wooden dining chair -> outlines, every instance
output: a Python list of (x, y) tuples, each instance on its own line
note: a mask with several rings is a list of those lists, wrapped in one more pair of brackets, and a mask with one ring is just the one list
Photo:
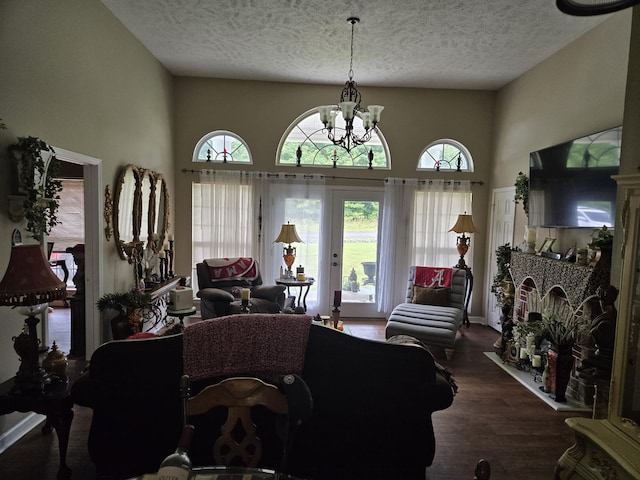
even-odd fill
[(223, 407), (227, 410), (226, 419), (220, 429), (220, 435), (213, 444), (213, 457), (217, 465), (253, 467), (262, 466), (263, 443), (259, 436), (253, 413), (255, 408), (261, 406), (276, 414), (281, 421), (277, 433), (282, 443), (282, 454), (278, 470), (284, 473), (287, 469), (289, 454), (295, 431), (311, 414), (312, 402), (310, 391), (302, 379), (296, 375), (287, 375), (283, 377), (283, 389), (253, 377), (234, 377), (226, 379), (216, 384), (207, 386), (194, 396), (189, 396), (190, 382), (189, 376), (183, 375), (181, 383), (181, 389), (184, 402), (184, 423), (193, 423), (193, 417), (206, 414), (216, 408)]

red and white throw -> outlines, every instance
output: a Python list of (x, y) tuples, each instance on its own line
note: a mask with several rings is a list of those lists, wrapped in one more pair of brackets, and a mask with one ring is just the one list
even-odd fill
[(434, 288), (445, 287), (451, 286), (451, 281), (453, 270), (452, 268), (444, 267), (436, 267), (416, 266), (414, 284), (417, 285)]

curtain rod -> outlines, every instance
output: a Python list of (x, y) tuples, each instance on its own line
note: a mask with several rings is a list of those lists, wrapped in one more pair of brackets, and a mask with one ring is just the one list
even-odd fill
[[(327, 179), (338, 180), (372, 181), (379, 181), (387, 183), (388, 179), (386, 178), (379, 179), (379, 178), (354, 177), (330, 175), (321, 174), (317, 174), (320, 177)], [(267, 178), (272, 178), (270, 177), (279, 178), (281, 174), (285, 178), (296, 178), (300, 175), (302, 179), (312, 179), (317, 175), (315, 174), (300, 174), (292, 173), (294, 174), (284, 173), (266, 173)], [(204, 170), (182, 168), (180, 172), (184, 173), (199, 174), (203, 172), (216, 172), (215, 170), (203, 169)], [(484, 181), (470, 181), (470, 185), (484, 185)], [(423, 184), (427, 182), (431, 183), (435, 180), (419, 180), (417, 181)], [(455, 180), (453, 181), (446, 181), (447, 184), (454, 183), (460, 183), (460, 181)], [(261, 171), (256, 175), (262, 176)], [(243, 172), (246, 173), (254, 173), (252, 172)], [(403, 184), (405, 181), (403, 178)]]

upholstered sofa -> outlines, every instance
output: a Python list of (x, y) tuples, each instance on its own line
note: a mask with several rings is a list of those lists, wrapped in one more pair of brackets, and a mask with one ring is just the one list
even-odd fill
[(285, 285), (264, 285), (258, 262), (252, 258), (247, 258), (212, 258), (196, 264), (196, 268), (199, 290), (197, 294), (201, 301), (200, 306), (202, 318), (207, 319), (241, 312), (241, 293), (243, 288), (249, 288), (250, 294), (251, 313), (277, 313), (285, 309)]
[(408, 335), (417, 338), (429, 347), (443, 348), (448, 360), (453, 354), (457, 333), (466, 316), (467, 272), (463, 269), (451, 268), (439, 268), (412, 266), (410, 268), (405, 301), (394, 308), (388, 319), (385, 332), (387, 338), (398, 335)]
[[(431, 417), (433, 412), (447, 408), (453, 401), (454, 389), (427, 349), (420, 346), (361, 339), (315, 323), (309, 326), (301, 375), (311, 391), (314, 406), (311, 419), (298, 429), (289, 461), (289, 472), (297, 476), (314, 480), (367, 479), (425, 479), (425, 469), (432, 463), (435, 452), (435, 440)], [(93, 354), (88, 371), (73, 384), (72, 392), (75, 403), (93, 408), (93, 416), (88, 442), (89, 454), (101, 479), (124, 478), (156, 470), (163, 457), (174, 450), (180, 432), (181, 418), (179, 383), (183, 368), (185, 333), (172, 336), (146, 339), (113, 341), (102, 345)], [(212, 378), (198, 383), (200, 388), (221, 378)], [(302, 321), (311, 321), (308, 316), (296, 315)], [(224, 319), (213, 319), (206, 322), (217, 322)]]

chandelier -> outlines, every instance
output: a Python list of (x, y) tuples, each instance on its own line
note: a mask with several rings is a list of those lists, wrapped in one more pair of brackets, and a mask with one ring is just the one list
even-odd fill
[[(329, 105), (319, 107), (320, 119), (328, 133), (329, 140), (335, 145), (340, 146), (349, 152), (353, 148), (363, 144), (370, 140), (374, 129), (380, 120), (381, 114), (384, 107), (379, 105), (370, 105), (367, 111), (361, 111), (360, 103), (361, 95), (353, 78), (353, 50), (354, 26), (361, 20), (357, 17), (350, 17), (346, 20), (351, 24), (351, 41), (349, 77), (341, 93), (338, 105)], [(346, 124), (344, 135), (339, 136), (335, 127), (335, 118), (340, 111)], [(364, 134), (360, 136), (354, 135), (353, 119), (359, 114), (364, 128)]]

